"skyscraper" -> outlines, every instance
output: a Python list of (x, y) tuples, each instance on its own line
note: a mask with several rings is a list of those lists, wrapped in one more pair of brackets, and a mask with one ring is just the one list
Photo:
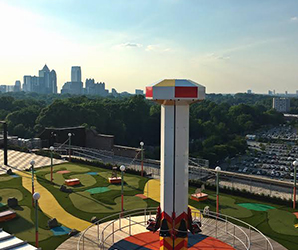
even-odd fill
[(21, 83), (18, 79), (16, 82), (15, 80), (14, 91), (14, 92), (18, 92), (21, 91)]
[(71, 82), (81, 82), (81, 67), (79, 66), (72, 66), (71, 73)]
[(28, 92), (34, 92), (38, 93), (47, 94), (57, 93), (57, 76), (55, 70), (50, 71), (47, 65), (46, 65), (40, 70), (39, 71), (39, 76), (32, 76), (28, 75), (24, 76), (23, 89), (23, 91)]
[(62, 87), (61, 92), (63, 94), (69, 93), (67, 94), (83, 94), (83, 83), (81, 80), (81, 67), (79, 66), (72, 66), (71, 71), (71, 80), (70, 82), (66, 82)]

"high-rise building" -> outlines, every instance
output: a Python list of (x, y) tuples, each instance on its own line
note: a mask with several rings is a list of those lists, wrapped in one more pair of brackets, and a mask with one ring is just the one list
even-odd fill
[(105, 89), (105, 83), (103, 82), (97, 83), (96, 84), (94, 79), (86, 79), (85, 86), (86, 86), (85, 93), (86, 94), (92, 95), (107, 96), (108, 94), (108, 90)]
[(277, 110), (279, 112), (288, 112), (290, 109), (290, 99), (288, 98), (273, 98), (273, 108)]
[(139, 89), (136, 89), (135, 92), (136, 95), (144, 95), (144, 91)]
[(270, 90), (268, 90), (268, 95), (272, 95), (274, 93)]
[(247, 94), (252, 94), (252, 90), (247, 90)]
[(24, 78), (23, 87), (23, 91), (28, 92), (34, 92), (38, 93), (47, 94), (57, 93), (57, 78), (55, 70), (50, 71), (47, 65), (46, 65), (40, 70), (39, 71), (39, 77), (35, 76), (25, 75)]
[(79, 66), (72, 66), (71, 71), (71, 81), (64, 84), (61, 90), (61, 93), (64, 94), (68, 93), (69, 94), (76, 94), (81, 95), (79, 94), (84, 94), (83, 83), (81, 80), (81, 67)]
[(81, 67), (79, 66), (72, 66), (71, 73), (71, 82), (81, 82)]
[(16, 82), (15, 80), (14, 91), (15, 92), (20, 92), (21, 90), (21, 83), (18, 79)]

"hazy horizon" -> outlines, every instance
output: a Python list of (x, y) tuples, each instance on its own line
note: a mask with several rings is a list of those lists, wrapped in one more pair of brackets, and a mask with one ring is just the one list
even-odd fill
[(23, 75), (38, 75), (38, 71), (46, 64), (57, 72), (58, 93), (64, 83), (70, 80), (71, 66), (81, 66), (83, 83), (88, 78), (93, 78), (99, 82), (105, 82), (107, 89), (115, 88), (120, 92), (126, 91), (131, 93), (163, 78), (188, 78), (203, 84), (209, 93), (231, 93), (244, 92), (249, 89), (256, 93), (266, 93), (274, 88), (277, 93), (295, 93), (298, 88), (298, 2), (294, 0), (281, 1), (277, 0), (248, 0), (244, 1), (230, 0), (215, 0), (211, 1), (197, 0), (133, 0), (129, 1), (117, 0), (112, 1), (72, 0), (0, 0), (0, 26), (2, 33), (0, 41), (0, 84), (13, 85), (16, 80), (23, 82)]

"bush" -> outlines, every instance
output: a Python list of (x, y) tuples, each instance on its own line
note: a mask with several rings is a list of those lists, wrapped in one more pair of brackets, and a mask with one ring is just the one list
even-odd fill
[[(105, 163), (98, 161), (94, 160), (90, 161), (91, 160), (85, 160), (76, 158), (72, 158), (71, 161), (74, 162), (88, 165), (96, 167), (98, 167), (106, 169), (112, 170), (113, 167), (117, 167), (119, 169), (120, 166), (116, 164)], [(131, 170), (128, 166), (125, 171), (127, 173), (135, 175), (141, 175), (141, 171), (132, 169)], [(147, 174), (146, 171), (143, 171), (144, 176), (148, 175)]]
[[(270, 195), (266, 195), (263, 193), (259, 194), (251, 193), (247, 190), (243, 189), (242, 190), (235, 188), (230, 189), (230, 188), (224, 186), (220, 188), (220, 192), (223, 193), (231, 195), (239, 196), (245, 198), (252, 199), (260, 201), (272, 203), (276, 204), (281, 205), (291, 206), (292, 202), (292, 200), (290, 199), (282, 198), (274, 196), (272, 198)], [(190, 180), (188, 185), (195, 187), (199, 187), (203, 184), (200, 180)], [(205, 188), (208, 190), (212, 191), (216, 191), (216, 187), (214, 184), (210, 183), (205, 183)]]
[[(41, 150), (43, 149), (40, 150), (35, 152), (36, 155), (46, 156), (47, 157), (51, 157), (51, 153), (49, 150)], [(62, 158), (61, 155), (55, 152), (52, 153), (53, 154), (53, 158), (57, 159), (61, 159)]]

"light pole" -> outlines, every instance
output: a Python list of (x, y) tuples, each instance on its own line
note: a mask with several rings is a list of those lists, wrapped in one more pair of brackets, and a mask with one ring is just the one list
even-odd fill
[(123, 196), (123, 192), (124, 176), (125, 166), (123, 165), (120, 166), (121, 176), (121, 216), (122, 214), (124, 209), (123, 208), (123, 204), (124, 202), (123, 199), (124, 201)]
[(52, 146), (50, 147), (51, 161), (51, 181), (53, 184), (53, 155), (54, 147)]
[(221, 169), (218, 165), (215, 169), (216, 173), (216, 211), (218, 215), (219, 212), (219, 174), (221, 170)]
[(38, 201), (40, 197), (40, 194), (37, 192), (36, 191), (33, 195), (33, 199), (35, 202), (35, 244), (38, 249)]
[[(34, 166), (35, 162), (33, 159), (30, 163), (31, 167), (32, 179), (32, 196), (34, 193)], [(34, 201), (32, 198), (32, 205), (34, 208)]]
[(297, 208), (296, 207), (296, 176), (297, 178), (296, 173), (297, 172), (296, 169), (298, 165), (298, 161), (296, 159), (293, 163), (294, 171), (294, 180), (293, 195), (293, 209)]
[(7, 127), (7, 123), (4, 121), (0, 121), (1, 124), (2, 122), (3, 126), (3, 141), (4, 147), (3, 145), (4, 153), (4, 165), (8, 165), (8, 141), (7, 134), (8, 136)]
[(141, 150), (141, 175), (143, 178), (143, 162), (144, 158), (143, 151), (144, 142), (140, 142)]
[(68, 133), (69, 141), (69, 161), (71, 161), (71, 138), (72, 134), (70, 133)]

